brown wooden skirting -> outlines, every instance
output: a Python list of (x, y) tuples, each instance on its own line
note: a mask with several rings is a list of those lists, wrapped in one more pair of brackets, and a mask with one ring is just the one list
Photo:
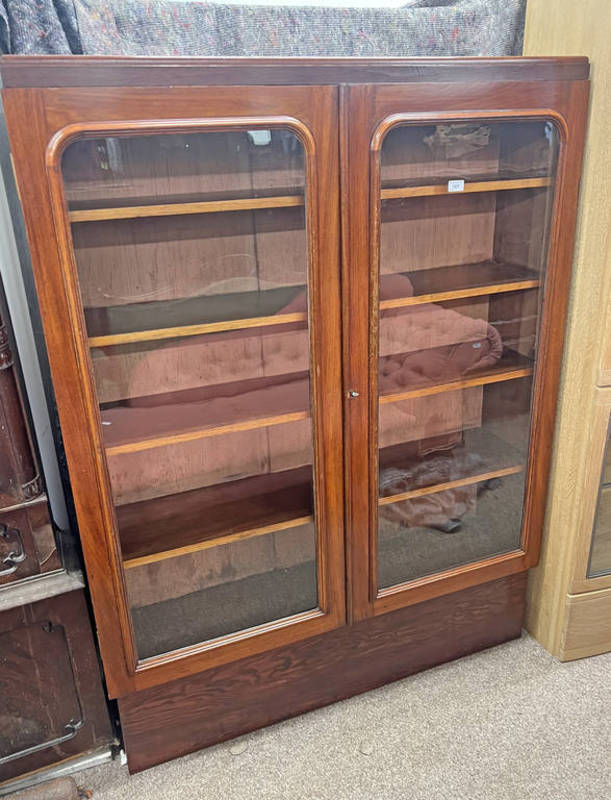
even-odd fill
[(525, 601), (526, 573), (520, 573), (338, 629), (310, 639), (251, 657), (121, 698), (119, 703), (130, 771), (137, 772), (164, 761), (354, 695), (425, 669), (520, 636)]

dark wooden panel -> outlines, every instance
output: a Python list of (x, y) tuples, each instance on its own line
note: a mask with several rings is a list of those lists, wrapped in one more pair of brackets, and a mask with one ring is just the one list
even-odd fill
[(458, 82), (512, 80), (586, 80), (590, 69), (587, 59), (582, 57), (542, 58), (426, 58), (409, 59), (395, 58), (190, 58), (87, 56), (20, 56), (2, 57), (2, 79), (4, 87), (101, 86), (167, 86), (237, 84), (319, 84), (453, 81)]
[(0, 663), (2, 707), (0, 714), (0, 756), (48, 741), (64, 732), (64, 724), (76, 716), (81, 723), (74, 736), (55, 746), (42, 749), (36, 753), (0, 764), (0, 782), (112, 743), (113, 737), (109, 720), (84, 592), (76, 591), (0, 613)]
[(526, 574), (522, 573), (355, 624), (296, 644), (258, 655), (159, 687), (135, 693), (120, 699), (120, 711), (130, 770), (134, 772), (292, 716), (351, 696), (430, 667), (519, 636), (524, 609)]
[(54, 532), (49, 514), (46, 495), (42, 495), (40, 500), (8, 511), (0, 511), (0, 585), (13, 582), (29, 576), (58, 569), (61, 565), (56, 547)]
[(0, 634), (0, 662), (2, 666), (0, 682), (2, 689), (2, 723), (0, 727), (0, 758), (14, 756), (27, 749), (73, 736), (84, 722), (79, 700), (72, 677), (72, 667), (64, 626), (45, 620), (23, 625)]
[(43, 490), (33, 455), (13, 362), (13, 357), (6, 328), (0, 315), (0, 465), (0, 508), (14, 505), (34, 498)]

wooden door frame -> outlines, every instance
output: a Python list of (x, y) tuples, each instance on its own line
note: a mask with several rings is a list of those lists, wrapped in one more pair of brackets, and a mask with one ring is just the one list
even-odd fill
[[(120, 696), (331, 630), (345, 621), (339, 272), (339, 199), (337, 87), (263, 87), (229, 86), (220, 91), (218, 87), (98, 88), (8, 89), (3, 94), (14, 159), (25, 216), (42, 316), (104, 665), (110, 696)], [(152, 658), (137, 661), (107, 467), (102, 445), (100, 421), (66, 205), (61, 180), (61, 155), (67, 143), (81, 136), (226, 129), (246, 124), (256, 127), (288, 126), (301, 138), (310, 168), (306, 179), (310, 292), (313, 324), (311, 332), (313, 413), (315, 420), (315, 481), (320, 609)]]
[[(342, 264), (346, 448), (346, 520), (351, 619), (359, 620), (529, 569), (538, 561), (545, 509), (571, 265), (574, 228), (589, 86), (587, 81), (541, 83), (529, 82), (465, 84), (369, 85), (343, 85), (340, 89), (340, 120), (342, 199)], [(539, 117), (554, 121), (561, 140), (551, 229), (537, 368), (534, 378), (534, 400), (521, 545), (520, 549), (377, 591), (375, 556), (377, 541), (377, 480), (374, 469), (377, 416), (377, 364), (376, 319), (378, 236), (375, 222), (379, 200), (376, 164), (383, 135), (400, 120), (421, 123), (473, 119), (522, 119)]]

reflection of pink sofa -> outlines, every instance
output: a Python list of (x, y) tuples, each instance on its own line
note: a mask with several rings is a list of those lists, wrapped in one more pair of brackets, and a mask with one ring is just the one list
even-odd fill
[[(381, 395), (399, 393), (408, 389), (424, 387), (456, 380), (473, 372), (493, 366), (502, 354), (502, 343), (497, 330), (485, 320), (475, 319), (436, 304), (426, 303), (381, 312), (379, 351), (380, 355), (379, 390)], [(379, 436), (381, 447), (408, 441), (420, 441), (443, 437), (433, 445), (439, 450), (444, 441), (449, 444), (461, 441), (461, 430), (479, 425), (481, 418), (481, 388), (447, 392), (380, 405)], [(414, 296), (411, 282), (403, 275), (381, 276), (380, 300)]]
[[(202, 427), (230, 424), (243, 420), (309, 409), (309, 345), (307, 328), (301, 323), (213, 334), (169, 343), (128, 356), (129, 369), (120, 361), (126, 357), (111, 351), (95, 359), (97, 382), (114, 396), (125, 397), (121, 404), (102, 411), (106, 444), (110, 445)], [(310, 420), (273, 425), (253, 432), (216, 435), (188, 444), (111, 457), (110, 466), (118, 501), (127, 502), (142, 498), (138, 486), (154, 486), (157, 494), (166, 493), (169, 460), (181, 473), (183, 490), (261, 473), (290, 469), (312, 463)], [(380, 324), (380, 359), (379, 388), (382, 395), (449, 381), (495, 364), (503, 349), (498, 332), (484, 320), (475, 319), (431, 303), (383, 311)], [(433, 449), (446, 449), (462, 440), (462, 429), (479, 425), (481, 418), (481, 389), (476, 388), (381, 404), (379, 428), (380, 446), (434, 439)], [(380, 299), (413, 295), (411, 281), (402, 275), (382, 276)], [(160, 365), (170, 354), (177, 364), (175, 385), (159, 387)], [(277, 313), (282, 314), (307, 309), (304, 292)], [(205, 463), (192, 458), (194, 448), (205, 453)], [(108, 386), (113, 376), (121, 387)], [(191, 461), (195, 473), (187, 475)]]

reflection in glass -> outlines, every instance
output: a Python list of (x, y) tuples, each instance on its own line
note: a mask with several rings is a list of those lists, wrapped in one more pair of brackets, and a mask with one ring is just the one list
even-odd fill
[(138, 654), (144, 658), (318, 608), (314, 505), (305, 203), (305, 158), (300, 140), (288, 129), (112, 137), (77, 141), (67, 148), (62, 164), (80, 287), (98, 397), (104, 445), (115, 507)]
[(611, 431), (611, 424), (608, 431), (598, 501), (595, 516), (587, 577), (592, 578), (597, 576), (611, 574)]
[(312, 524), (214, 547), (150, 564), (126, 569), (126, 578), (139, 656), (145, 658), (249, 628), (299, 613), (317, 606), (315, 544), (316, 534)]
[(530, 432), (531, 400), (557, 153), (557, 135), (552, 125), (545, 121), (528, 121), (396, 126), (383, 139), (380, 160), (381, 196), (378, 356), (378, 442), (379, 484), (377, 581), (381, 589), (520, 548), (522, 510)]

